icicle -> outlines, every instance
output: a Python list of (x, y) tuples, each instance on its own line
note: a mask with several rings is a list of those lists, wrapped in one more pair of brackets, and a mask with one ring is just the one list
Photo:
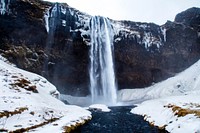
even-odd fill
[(3, 15), (6, 13), (10, 12), (9, 11), (10, 0), (5, 1), (7, 0), (1, 0), (0, 3), (0, 14)]
[(161, 30), (164, 38), (164, 42), (166, 42), (166, 29), (163, 27), (161, 27)]
[(67, 10), (65, 7), (61, 6), (61, 12), (65, 15), (66, 14)]
[(44, 16), (45, 20), (45, 24), (46, 30), (49, 34), (49, 21), (50, 13), (49, 8), (47, 12), (46, 12)]

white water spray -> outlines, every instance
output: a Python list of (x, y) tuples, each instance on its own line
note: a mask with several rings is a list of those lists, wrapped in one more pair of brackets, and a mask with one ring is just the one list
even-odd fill
[(103, 103), (111, 105), (115, 104), (117, 100), (116, 88), (115, 75), (114, 71), (113, 54), (112, 52), (114, 48), (113, 47), (113, 41), (114, 35), (112, 27), (109, 20), (105, 18), (97, 16), (96, 16), (91, 19), (90, 29), (91, 33), (91, 38), (90, 59), (91, 62), (90, 67), (90, 87), (92, 99), (93, 104), (94, 103)]

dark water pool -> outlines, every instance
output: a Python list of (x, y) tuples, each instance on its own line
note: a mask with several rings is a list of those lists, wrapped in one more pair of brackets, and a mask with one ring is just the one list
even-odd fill
[(110, 107), (112, 111), (111, 112), (107, 112), (91, 111), (93, 117), (91, 121), (74, 131), (76, 133), (168, 133), (165, 131), (160, 131), (158, 128), (150, 126), (148, 123), (149, 122), (144, 121), (142, 116), (137, 115), (130, 113), (130, 110), (134, 107), (130, 106), (122, 106), (118, 107)]

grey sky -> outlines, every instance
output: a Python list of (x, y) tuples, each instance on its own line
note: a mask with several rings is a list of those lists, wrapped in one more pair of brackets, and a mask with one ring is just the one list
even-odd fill
[(129, 20), (143, 22), (153, 22), (157, 24), (163, 24), (168, 20), (169, 20), (173, 21), (176, 14), (187, 9), (191, 7), (200, 7), (200, 0), (48, 0), (54, 2), (56, 2), (54, 1), (68, 3), (70, 6), (87, 13), (93, 15), (99, 15), (111, 18), (111, 19), (120, 20)]

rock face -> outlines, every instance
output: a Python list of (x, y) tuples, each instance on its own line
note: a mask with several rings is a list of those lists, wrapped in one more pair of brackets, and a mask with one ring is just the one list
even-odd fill
[[(61, 93), (77, 95), (85, 95), (89, 94), (89, 68), (90, 30), (89, 28), (91, 16), (80, 12), (77, 10), (70, 7), (66, 4), (56, 3), (51, 3), (38, 0), (2, 0), (0, 4), (0, 52), (11, 61), (15, 63), (19, 67), (42, 75), (55, 84)], [(162, 27), (152, 23), (143, 23), (127, 21), (117, 21), (111, 20), (115, 34), (114, 39), (114, 49), (116, 78), (117, 80), (119, 89), (126, 88), (139, 88), (148, 86), (155, 82), (163, 80), (187, 68), (199, 59), (200, 55), (200, 8), (191, 8), (177, 15), (174, 22), (167, 21)]]
[[(145, 87), (152, 84), (153, 82), (157, 82), (165, 79), (171, 76), (173, 76), (177, 73), (185, 69), (199, 59), (200, 51), (200, 46), (198, 40), (198, 32), (192, 27), (183, 24), (183, 23), (172, 22), (168, 22), (160, 27), (153, 24), (142, 24), (149, 28), (145, 28), (139, 32), (139, 28), (136, 28), (136, 32), (138, 30), (141, 37), (138, 40), (136, 37), (132, 38), (132, 36), (128, 34), (127, 36), (121, 38), (121, 40), (115, 43), (115, 55), (117, 75), (120, 89), (121, 88)], [(133, 22), (128, 22), (128, 26), (134, 26), (137, 24)], [(144, 39), (144, 36), (147, 37), (143, 42), (141, 39)]]
[(194, 28), (199, 31), (200, 31), (200, 24), (199, 26), (200, 20), (200, 12), (199, 8), (192, 7), (194, 8), (191, 8), (178, 14), (175, 18), (175, 22), (182, 23), (185, 25), (190, 26)]

